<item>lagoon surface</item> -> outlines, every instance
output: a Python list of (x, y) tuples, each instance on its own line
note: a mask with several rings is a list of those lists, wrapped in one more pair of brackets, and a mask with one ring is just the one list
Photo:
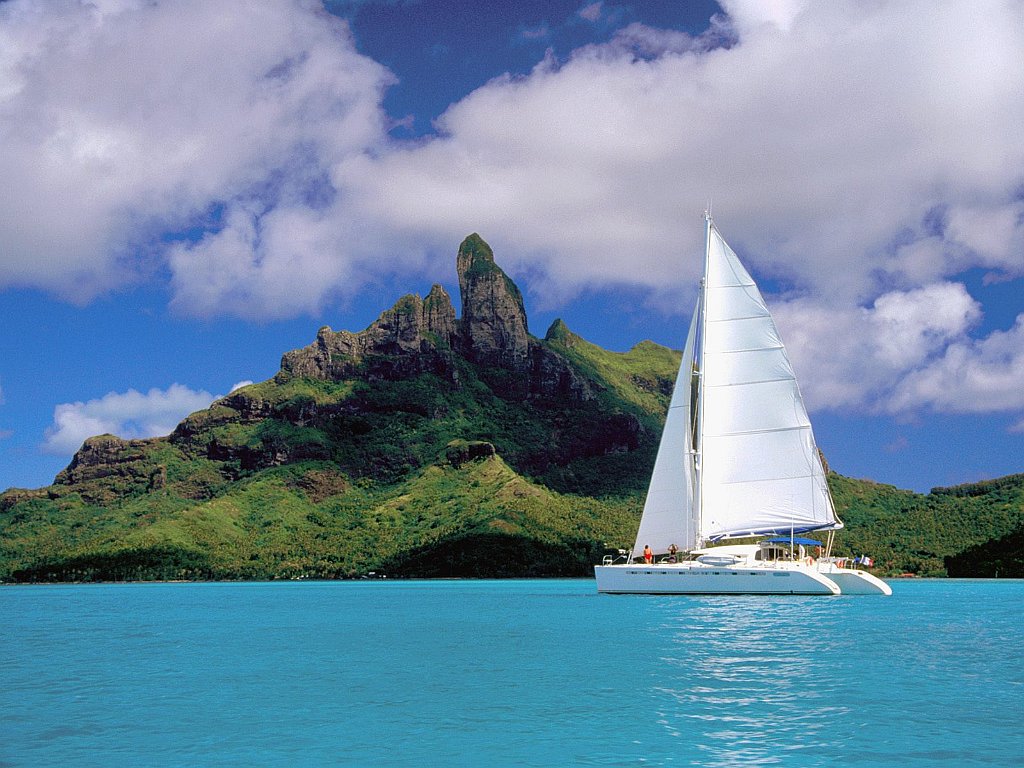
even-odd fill
[(664, 597), (596, 595), (593, 580), (492, 581), (146, 584), (0, 587), (0, 766), (740, 766), (928, 766), (1019, 765), (1024, 759), (1024, 581), (895, 581), (893, 597)]

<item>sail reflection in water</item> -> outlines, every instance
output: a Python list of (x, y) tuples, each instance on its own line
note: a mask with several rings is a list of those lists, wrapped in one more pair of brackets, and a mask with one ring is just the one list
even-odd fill
[[(820, 630), (828, 630), (828, 612), (814, 610), (821, 602), (807, 599), (740, 597), (700, 597), (683, 606), (685, 612), (669, 618), (657, 631), (667, 641), (661, 661), (666, 665), (665, 684), (653, 686), (653, 692), (676, 705), (659, 713), (667, 732), (693, 745), (699, 754), (689, 756), (697, 764), (711, 766), (774, 764), (801, 755), (818, 755), (834, 751), (834, 725), (851, 711), (830, 684), (829, 658), (821, 656), (821, 632), (809, 628), (809, 622), (818, 622)], [(779, 632), (786, 625), (808, 627), (804, 632)]]

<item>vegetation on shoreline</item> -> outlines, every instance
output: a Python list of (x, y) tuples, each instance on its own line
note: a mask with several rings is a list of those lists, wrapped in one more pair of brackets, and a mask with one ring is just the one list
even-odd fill
[[(0, 494), (0, 582), (121, 580), (350, 578), (377, 571), (399, 576), (587, 576), (606, 548), (632, 545), (681, 353), (644, 341), (625, 353), (608, 352), (582, 339), (557, 320), (542, 340), (527, 335), (521, 295), (478, 235), (469, 237), (460, 252), (464, 312), (471, 310), (472, 324), (458, 321), (445, 291), (436, 285), (426, 300), (407, 296), (360, 335), (321, 329), (313, 345), (285, 354), (277, 377), (236, 391), (187, 418), (167, 437), (126, 441), (107, 434), (88, 439), (50, 487), (10, 490)], [(845, 528), (837, 534), (837, 555), (872, 555), (879, 575), (1018, 575), (1023, 571), (1024, 475), (919, 494), (831, 473), (828, 478)]]

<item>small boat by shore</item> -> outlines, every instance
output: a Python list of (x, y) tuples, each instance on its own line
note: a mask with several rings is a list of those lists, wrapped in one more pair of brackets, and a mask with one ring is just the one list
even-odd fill
[[(717, 229), (707, 213), (703, 277), (634, 547), (617, 557), (610, 555), (594, 568), (599, 593), (708, 594), (892, 594), (889, 586), (863, 569), (852, 569), (830, 555), (835, 531), (844, 527), (835, 512), (825, 473), (793, 369), (774, 322), (756, 284)], [(755, 544), (718, 544), (727, 540), (770, 537)], [(826, 543), (802, 537), (813, 530), (828, 534)]]

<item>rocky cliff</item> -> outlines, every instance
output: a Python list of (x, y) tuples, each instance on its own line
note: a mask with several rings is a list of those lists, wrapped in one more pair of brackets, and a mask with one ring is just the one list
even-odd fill
[(557, 321), (543, 340), (530, 335), (522, 294), (478, 234), (466, 237), (455, 256), (462, 316), (442, 287), (435, 284), (426, 296), (405, 295), (360, 333), (323, 327), (309, 346), (283, 354), (279, 372), (268, 381), (243, 387), (183, 420), (168, 437), (127, 441), (108, 434), (88, 439), (49, 488), (0, 493), (0, 580), (85, 580), (115, 578), (331, 578), (382, 568), (407, 575), (585, 575), (606, 540), (620, 541), (634, 527), (679, 354), (645, 343), (626, 354), (607, 352), (580, 339)]
[(463, 241), (457, 254), (457, 269), (463, 308), (461, 325), (464, 352), (469, 359), (477, 363), (520, 371), (527, 369), (530, 349), (527, 320), (521, 293), (515, 284), (494, 261), (493, 251), (475, 232)]
[(461, 301), (461, 318), (457, 318), (450, 298), (442, 286), (434, 285), (425, 300), (416, 295), (404, 296), (364, 331), (357, 333), (321, 328), (314, 344), (283, 354), (281, 369), (283, 375), (339, 381), (357, 374), (381, 378), (405, 377), (431, 371), (457, 383), (456, 354), (490, 372), (489, 383), (509, 397), (564, 397), (580, 401), (594, 398), (594, 387), (550, 345), (530, 336), (522, 295), (515, 283), (496, 263), (490, 246), (475, 232), (463, 241), (455, 258)]
[(425, 300), (416, 295), (406, 295), (362, 332), (334, 331), (328, 327), (321, 328), (314, 343), (304, 348), (285, 353), (282, 358), (281, 369), (285, 374), (328, 380), (341, 380), (353, 374), (362, 366), (383, 365), (390, 373), (407, 375), (428, 370), (451, 373), (450, 350), (458, 345), (459, 334), (455, 312), (447, 292), (439, 285), (434, 285)]

